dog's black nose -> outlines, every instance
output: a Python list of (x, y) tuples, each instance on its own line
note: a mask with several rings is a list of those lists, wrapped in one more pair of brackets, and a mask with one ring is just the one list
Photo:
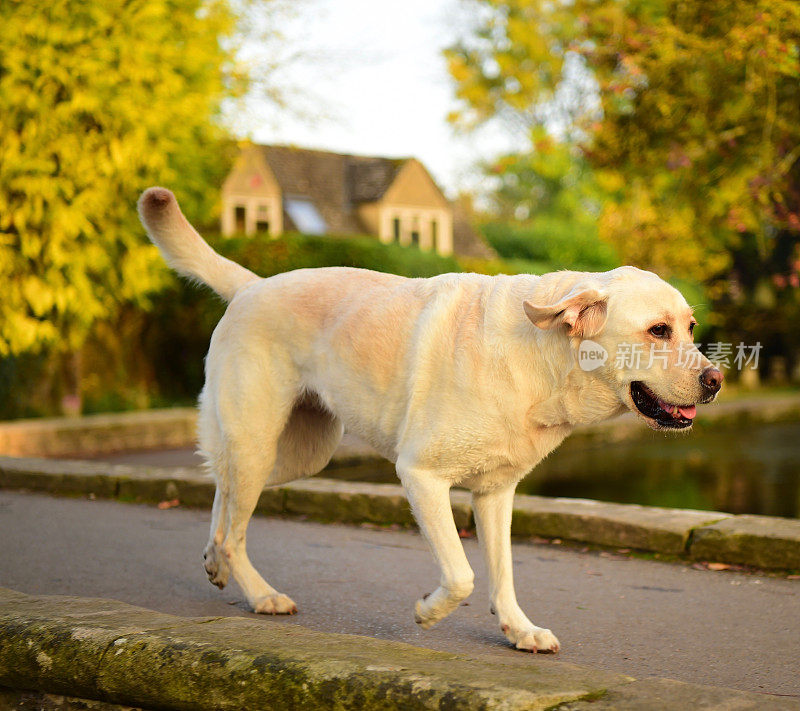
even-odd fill
[(712, 366), (711, 366), (702, 371), (700, 377), (700, 381), (705, 389), (712, 393), (718, 392), (721, 388), (724, 377), (720, 370)]

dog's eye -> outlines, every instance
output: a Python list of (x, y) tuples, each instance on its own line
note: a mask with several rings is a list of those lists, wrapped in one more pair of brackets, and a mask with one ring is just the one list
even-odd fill
[(660, 338), (668, 338), (670, 334), (670, 328), (665, 324), (658, 324), (653, 326), (649, 329), (649, 333), (655, 337)]
[(696, 325), (696, 323), (692, 322), (691, 324), (690, 322), (689, 331), (690, 335), (693, 335), (693, 332)]

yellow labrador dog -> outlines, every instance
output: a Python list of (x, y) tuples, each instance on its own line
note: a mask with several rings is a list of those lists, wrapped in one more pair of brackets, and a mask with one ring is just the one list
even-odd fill
[[(692, 344), (693, 313), (679, 292), (654, 274), (626, 266), (604, 273), (559, 272), (545, 275), (487, 276), (467, 273), (415, 279), (351, 268), (302, 269), (264, 279), (215, 253), (184, 218), (171, 191), (150, 187), (138, 201), (142, 223), (168, 263), (180, 273), (208, 285), (231, 304), (213, 333), (206, 363), (206, 382), (200, 398), (199, 443), (217, 484), (204, 567), (212, 583), (223, 588), (231, 572), (256, 613), (295, 613), (295, 602), (268, 585), (246, 556), (246, 528), (263, 487), (314, 475), (326, 466), (345, 429), (357, 434), (394, 463), (420, 527), (442, 571), (438, 589), (416, 602), (415, 620), (428, 629), (453, 611), (472, 592), (474, 576), (462, 547), (450, 508), (449, 489), (456, 484), (471, 490), (475, 518), (490, 577), (491, 599), (503, 633), (517, 649), (558, 652), (557, 636), (531, 622), (518, 605), (513, 585), (510, 532), (515, 485), (578, 425), (598, 422), (630, 409), (654, 429), (688, 429), (697, 403), (710, 402), (721, 387), (722, 375)], [(585, 368), (579, 358), (586, 344), (607, 356)], [(646, 353), (641, 362), (619, 367), (618, 360), (633, 350)]]

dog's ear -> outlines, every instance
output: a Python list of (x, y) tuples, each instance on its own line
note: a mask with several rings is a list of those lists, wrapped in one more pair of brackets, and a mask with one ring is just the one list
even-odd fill
[(544, 329), (551, 329), (564, 325), (568, 327), (568, 335), (581, 338), (590, 338), (600, 333), (607, 320), (607, 295), (595, 288), (579, 288), (573, 290), (565, 297), (555, 303), (544, 305), (535, 304), (530, 301), (525, 301), (523, 305), (526, 315), (535, 326)]

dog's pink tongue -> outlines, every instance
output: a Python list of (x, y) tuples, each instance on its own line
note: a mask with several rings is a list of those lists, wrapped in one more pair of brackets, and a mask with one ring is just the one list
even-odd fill
[(675, 418), (682, 416), (688, 419), (693, 419), (696, 415), (696, 406), (690, 406), (682, 407), (669, 404), (659, 399), (658, 401), (661, 408), (666, 412), (670, 414)]
[(659, 398), (658, 403), (662, 410), (663, 410), (669, 414), (675, 415), (674, 410), (675, 412), (675, 406), (671, 405), (660, 399)]

